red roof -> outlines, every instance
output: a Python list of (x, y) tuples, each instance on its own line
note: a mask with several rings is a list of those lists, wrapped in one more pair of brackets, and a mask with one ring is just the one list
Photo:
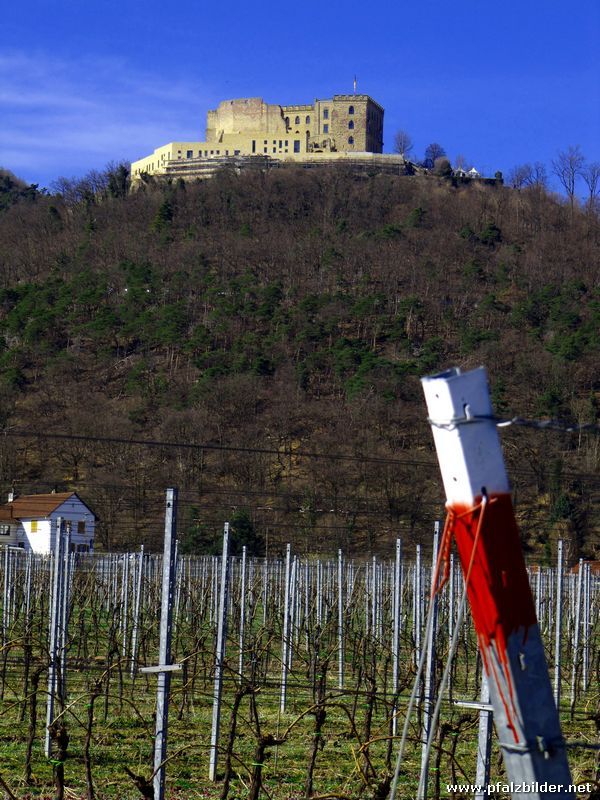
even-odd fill
[(18, 497), (13, 501), (0, 506), (0, 520), (6, 520), (28, 518), (46, 518), (54, 511), (65, 502), (72, 498), (76, 498), (83, 503), (75, 492), (63, 492), (61, 493), (54, 493), (31, 495)]

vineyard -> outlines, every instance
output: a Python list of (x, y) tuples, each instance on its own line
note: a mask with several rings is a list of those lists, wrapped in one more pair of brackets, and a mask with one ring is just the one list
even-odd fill
[[(416, 798), (419, 778), (426, 770), (429, 798), (465, 795), (447, 791), (446, 784), (473, 783), (479, 769), (494, 783), (505, 776), (496, 744), (484, 744), (491, 714), (486, 702), (481, 660), (469, 615), (463, 615), (463, 579), (458, 562), (451, 558), (449, 578), (442, 590), (430, 600), (433, 564), (439, 534), (436, 525), (432, 548), (405, 551), (398, 540), (394, 559), (348, 559), (340, 550), (335, 558), (318, 560), (295, 555), (289, 546), (283, 559), (228, 556), (226, 535), (223, 556), (173, 558), (169, 655), (161, 641), (161, 605), (165, 591), (163, 557), (143, 553), (83, 555), (60, 551), (45, 557), (6, 548), (2, 560), (2, 626), (0, 726), (3, 754), (0, 779), (8, 798), (152, 798), (155, 742), (161, 739), (167, 798), (357, 798), (384, 798), (389, 794), (401, 733), (419, 665), (423, 667), (407, 732), (397, 798)], [(575, 571), (566, 571), (560, 550), (555, 567), (528, 569), (574, 780), (597, 786), (597, 768), (600, 580), (583, 561)], [(437, 697), (442, 697), (440, 719), (428, 759), (424, 749)], [(156, 715), (168, 711), (168, 734), (156, 736)], [(451, 640), (457, 644), (452, 664), (447, 664)], [(157, 687), (165, 702), (157, 712)], [(447, 672), (447, 686), (439, 688), (442, 673)]]

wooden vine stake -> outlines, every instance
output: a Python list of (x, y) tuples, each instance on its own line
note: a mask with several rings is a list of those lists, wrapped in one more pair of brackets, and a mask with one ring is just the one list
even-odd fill
[(422, 379), (423, 386), (447, 500), (448, 519), (440, 549), (440, 572), (438, 586), (445, 582), (444, 568), (449, 562), (450, 536), (455, 539), (466, 582), (468, 598), (488, 681), (496, 728), (513, 800), (533, 800), (547, 796), (548, 790), (557, 798), (574, 798), (568, 762), (525, 565), (484, 368), (464, 373), (454, 368), (440, 374)]

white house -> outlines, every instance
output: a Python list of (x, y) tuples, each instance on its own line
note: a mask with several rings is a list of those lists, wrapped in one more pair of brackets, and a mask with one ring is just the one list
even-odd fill
[(75, 492), (64, 492), (23, 496), (12, 499), (9, 494), (9, 501), (0, 507), (0, 545), (16, 546), (38, 553), (49, 553), (54, 549), (58, 519), (60, 519), (64, 530), (70, 529), (71, 552), (93, 552), (96, 516)]

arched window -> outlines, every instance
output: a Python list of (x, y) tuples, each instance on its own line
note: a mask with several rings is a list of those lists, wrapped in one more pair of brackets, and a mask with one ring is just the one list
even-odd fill
[(300, 117), (298, 116), (296, 116), (295, 120), (295, 124), (298, 125), (300, 124)]
[(285, 122), (286, 128), (289, 128), (290, 124), (290, 120), (289, 117), (285, 117)]
[(348, 113), (350, 115), (354, 115), (354, 106), (349, 106)]
[(349, 145), (353, 145), (354, 144), (354, 140), (353, 136), (349, 136), (348, 139), (348, 143)]
[(308, 125), (310, 124), (310, 116), (306, 116), (305, 120), (305, 124)]
[(348, 126), (349, 129), (354, 129), (354, 124), (353, 120), (350, 120)]

